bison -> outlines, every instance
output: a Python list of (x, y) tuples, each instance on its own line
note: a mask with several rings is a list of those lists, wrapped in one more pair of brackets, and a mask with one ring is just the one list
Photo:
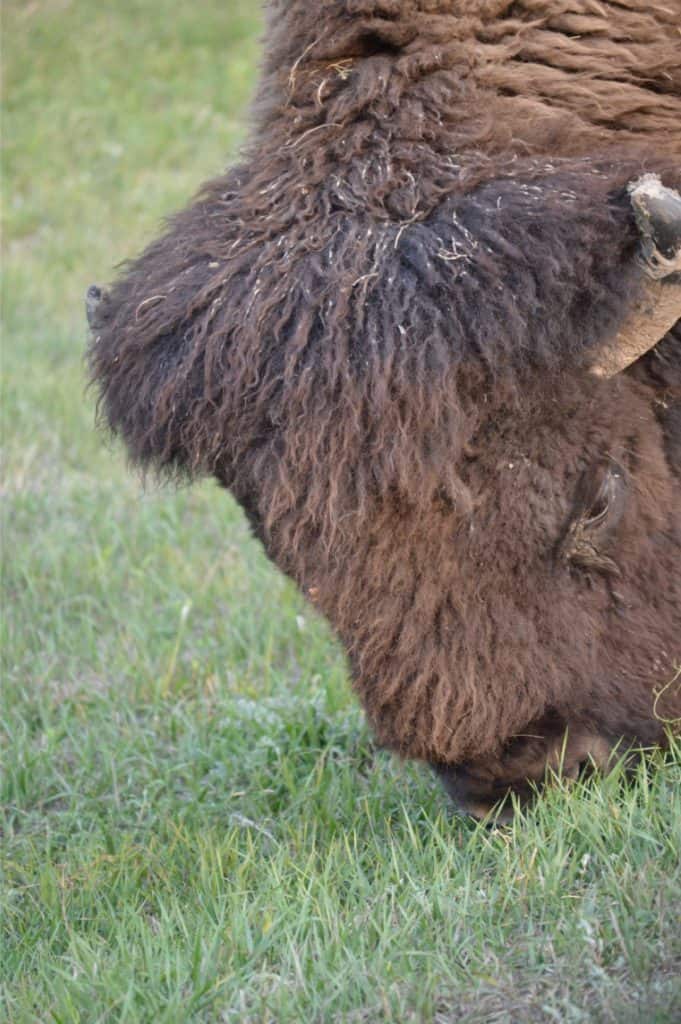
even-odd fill
[(606, 769), (614, 751), (664, 743), (665, 724), (681, 716), (681, 201), (681, 68), (679, 46), (680, 0), (271, 0), (251, 136), (237, 164), (204, 188), (107, 290), (91, 289), (89, 364), (103, 418), (137, 463), (172, 477), (213, 476), (237, 498), (266, 552), (328, 619), (347, 652), (352, 681), (379, 742), (402, 756), (430, 763), (462, 810), (481, 816), (511, 792), (523, 803), (554, 769), (572, 777), (588, 762)]

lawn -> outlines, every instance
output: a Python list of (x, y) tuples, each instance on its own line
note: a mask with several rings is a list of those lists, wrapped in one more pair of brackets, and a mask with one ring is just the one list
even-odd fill
[(327, 628), (266, 560), (233, 500), (210, 483), (178, 491), (140, 483), (117, 448), (94, 430), (93, 398), (83, 381), (84, 290), (152, 237), (162, 220), (238, 151), (258, 59), (255, 0), (202, 0), (189, 6), (168, 0), (6, 0), (4, 7), (3, 507), (0, 954), (0, 1019), (17, 1024), (32, 1022), (320, 1022), (673, 1022), (681, 1019), (681, 759), (670, 755), (626, 789), (618, 778), (554, 792), (526, 820), (496, 831), (454, 817), (431, 775), (375, 749), (350, 690), (343, 656)]

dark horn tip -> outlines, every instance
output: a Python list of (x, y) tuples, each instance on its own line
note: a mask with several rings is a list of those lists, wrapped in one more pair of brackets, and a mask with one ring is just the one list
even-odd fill
[(681, 195), (674, 190), (663, 186), (657, 176), (648, 174), (630, 186), (630, 194), (636, 220), (643, 242), (644, 257), (653, 276), (661, 278), (679, 271), (681, 256)]

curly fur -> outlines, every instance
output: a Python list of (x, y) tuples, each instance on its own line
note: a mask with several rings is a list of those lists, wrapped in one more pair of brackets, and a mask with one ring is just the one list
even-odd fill
[[(236, 495), (267, 552), (329, 618), (348, 651), (354, 683), (380, 741), (404, 755), (448, 766), (500, 760), (516, 739), (546, 719), (613, 740), (655, 742), (663, 738), (660, 719), (681, 715), (681, 687), (669, 686), (654, 708), (655, 693), (673, 678), (681, 657), (681, 336), (677, 330), (635, 368), (611, 380), (586, 373), (589, 352), (616, 331), (639, 287), (636, 228), (626, 193), (626, 182), (649, 170), (678, 187), (681, 127), (680, 3), (636, 0), (272, 0), (251, 139), (239, 164), (214, 181), (118, 279), (102, 307), (89, 358), (104, 417), (137, 462), (172, 475), (213, 474)], [(611, 466), (625, 483), (618, 519), (597, 535), (601, 562), (578, 561), (564, 541), (573, 523), (590, 523), (584, 480)]]

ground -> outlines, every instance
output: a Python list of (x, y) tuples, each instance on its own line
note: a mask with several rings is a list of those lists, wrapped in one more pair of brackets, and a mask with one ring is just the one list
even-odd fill
[(265, 559), (234, 502), (210, 483), (177, 492), (142, 484), (94, 427), (93, 396), (85, 391), (83, 295), (88, 284), (109, 279), (114, 265), (153, 236), (158, 224), (238, 150), (257, 61), (257, 24), (253, 0), (202, 0), (189, 6), (169, 0), (8, 0), (4, 6), (4, 91), (3, 514), (0, 1020), (28, 1022), (440, 1022), (669, 1022), (681, 1020), (681, 760), (675, 755), (626, 790), (618, 779), (555, 792), (526, 820), (497, 831), (455, 818), (429, 772), (376, 751), (348, 686), (344, 660), (326, 627)]

